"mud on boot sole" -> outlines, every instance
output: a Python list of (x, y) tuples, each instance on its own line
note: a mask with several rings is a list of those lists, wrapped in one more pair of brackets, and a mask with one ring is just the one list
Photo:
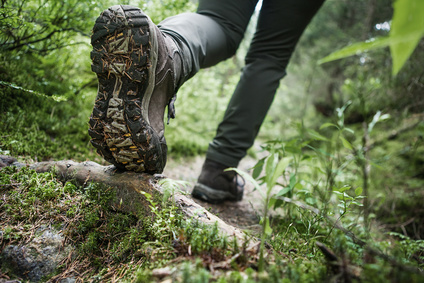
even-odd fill
[(155, 83), (155, 71), (157, 60), (157, 42), (155, 30), (152, 21), (139, 9), (131, 6), (120, 5), (111, 7), (99, 16), (94, 26), (91, 41), (93, 48), (91, 53), (92, 65), (92, 71), (96, 73), (98, 78), (98, 92), (91, 117), (89, 121), (89, 134), (92, 138), (91, 142), (101, 156), (107, 161), (121, 169), (154, 174), (162, 172), (166, 162), (166, 145), (150, 125), (148, 120), (147, 111)]

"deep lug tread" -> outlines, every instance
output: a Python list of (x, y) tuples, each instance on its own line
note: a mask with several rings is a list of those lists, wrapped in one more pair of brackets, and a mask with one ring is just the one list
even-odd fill
[(104, 138), (103, 134), (96, 132), (95, 130), (89, 129), (89, 134), (92, 138), (100, 140)]
[(105, 117), (105, 113), (99, 109), (95, 108), (93, 110), (92, 117), (99, 118), (99, 119), (103, 119)]
[(97, 101), (96, 100), (95, 107), (99, 109), (103, 112), (106, 110), (107, 110), (108, 105), (107, 104), (105, 101), (99, 101), (101, 100)]
[(166, 163), (166, 145), (161, 144), (158, 136), (150, 125), (144, 120), (141, 107), (149, 79), (149, 69), (154, 62), (150, 61), (151, 42), (148, 17), (139, 9), (131, 6), (122, 5), (112, 7), (102, 13), (95, 23), (91, 40), (93, 50), (90, 55), (92, 62), (92, 69), (97, 75), (99, 83), (99, 88), (96, 100), (89, 123), (89, 134), (92, 138), (91, 143), (105, 160), (124, 170), (152, 173), (161, 173)]

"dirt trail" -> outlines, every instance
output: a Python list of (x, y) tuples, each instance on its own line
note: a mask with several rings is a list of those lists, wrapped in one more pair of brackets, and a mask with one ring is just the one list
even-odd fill
[[(258, 214), (260, 216), (262, 209), (262, 200), (259, 192), (255, 191), (252, 185), (246, 182), (243, 200), (239, 202), (224, 202), (223, 204), (215, 205), (211, 204), (195, 199), (197, 203), (208, 209), (213, 213), (229, 224), (237, 227), (255, 232), (260, 231)], [(190, 187), (185, 189), (190, 193), (192, 188), (195, 184), (200, 173), (204, 158), (203, 156), (197, 156), (197, 157), (175, 160), (169, 159), (163, 174), (167, 177), (176, 180), (182, 180), (190, 183)], [(240, 163), (238, 168), (246, 172), (256, 164), (256, 160), (248, 157), (245, 157)]]

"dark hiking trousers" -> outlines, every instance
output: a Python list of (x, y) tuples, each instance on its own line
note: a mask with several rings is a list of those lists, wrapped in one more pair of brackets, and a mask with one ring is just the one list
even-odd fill
[[(259, 15), (256, 31), (245, 59), (245, 66), (242, 71), (241, 77), (227, 108), (223, 121), (219, 125), (215, 138), (210, 144), (207, 154), (207, 158), (225, 165), (236, 167), (241, 159), (245, 156), (248, 149), (252, 146), (261, 125), (272, 102), (280, 81), (286, 75), (285, 71), (290, 58), (299, 39), (305, 28), (325, 0), (264, 0)], [(212, 66), (234, 55), (243, 37), (258, 0), (200, 0), (197, 13), (190, 13), (178, 15), (167, 19), (160, 23), (159, 27), (166, 33), (171, 35), (177, 42), (184, 56), (184, 81), (194, 75), (199, 69)]]

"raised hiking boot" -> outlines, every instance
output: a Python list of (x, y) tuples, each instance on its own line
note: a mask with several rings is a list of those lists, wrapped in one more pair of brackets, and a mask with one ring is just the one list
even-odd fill
[(166, 162), (167, 149), (164, 133), (164, 111), (168, 104), (168, 118), (174, 118), (175, 114), (173, 105), (176, 91), (179, 85), (179, 77), (181, 58), (177, 47), (172, 39), (161, 32), (146, 15), (139, 8), (122, 5), (116, 5), (106, 10), (98, 17), (94, 26), (91, 41), (93, 48), (91, 53), (92, 69), (97, 75), (98, 81), (98, 92), (91, 117), (89, 121), (89, 134), (92, 138), (91, 142), (101, 156), (107, 161), (122, 169), (153, 174), (162, 172)]
[(238, 179), (238, 175), (233, 171), (223, 171), (228, 168), (228, 166), (206, 159), (197, 182), (192, 191), (192, 196), (196, 198), (207, 202), (216, 204), (225, 201), (239, 201), (243, 198), (244, 184)]

